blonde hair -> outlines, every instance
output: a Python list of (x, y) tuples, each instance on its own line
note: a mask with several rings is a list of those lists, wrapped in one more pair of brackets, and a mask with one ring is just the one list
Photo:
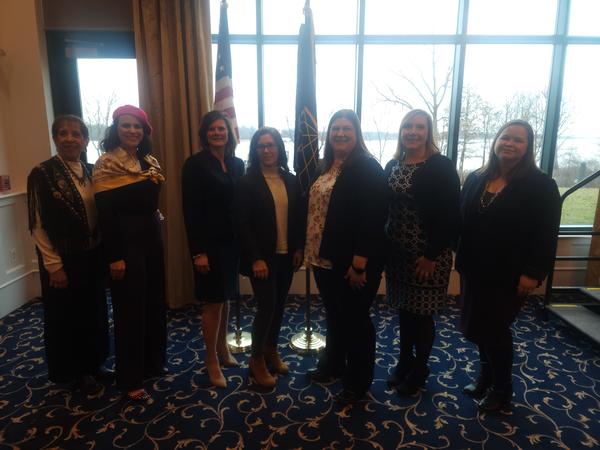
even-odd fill
[(418, 116), (423, 116), (426, 120), (428, 128), (426, 142), (426, 156), (429, 157), (439, 152), (439, 148), (435, 142), (433, 134), (433, 122), (430, 114), (424, 110), (418, 109), (413, 109), (406, 114), (402, 120), (400, 125), (397, 148), (393, 158), (399, 160), (403, 160), (407, 154), (402, 144), (402, 135), (401, 137), (402, 130), (406, 123)]

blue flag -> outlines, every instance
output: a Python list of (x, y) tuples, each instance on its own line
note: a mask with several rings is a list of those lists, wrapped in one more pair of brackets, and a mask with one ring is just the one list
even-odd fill
[(305, 195), (313, 179), (319, 159), (318, 132), (316, 102), (316, 77), (314, 31), (311, 9), (307, 2), (304, 9), (305, 17), (305, 23), (300, 27), (298, 47), (296, 108), (294, 147), (294, 169), (298, 177), (303, 195)]

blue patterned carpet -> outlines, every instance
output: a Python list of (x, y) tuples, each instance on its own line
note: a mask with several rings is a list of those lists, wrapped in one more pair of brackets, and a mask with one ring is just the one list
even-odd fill
[[(398, 328), (395, 310), (381, 302), (375, 307), (373, 318), (378, 334), (376, 373), (369, 400), (352, 407), (341, 408), (331, 398), (340, 388), (339, 382), (327, 385), (309, 384), (303, 374), (314, 365), (315, 357), (297, 355), (288, 347), (289, 339), (303, 326), (304, 302), (291, 297), (280, 339), (282, 351), (292, 370), (288, 376), (279, 378), (276, 389), (266, 391), (248, 381), (246, 357), (243, 367), (224, 370), (229, 386), (224, 390), (210, 388), (203, 364), (203, 344), (199, 330), (198, 307), (190, 307), (169, 313), (169, 376), (146, 382), (153, 399), (144, 405), (123, 401), (113, 386), (107, 386), (99, 396), (91, 398), (47, 382), (42, 339), (42, 310), (39, 302), (29, 304), (0, 321), (0, 449), (125, 449), (275, 448), (280, 449), (461, 449), (554, 448), (571, 449), (598, 448), (600, 439), (600, 352), (559, 323), (541, 321), (530, 304), (515, 323), (514, 408), (510, 414), (479, 415), (473, 401), (461, 394), (461, 388), (476, 375), (475, 351), (456, 328), (458, 311), (454, 306), (437, 320), (438, 335), (430, 362), (431, 372), (426, 389), (416, 396), (403, 399), (387, 388), (385, 381), (395, 361)], [(250, 324), (253, 305), (251, 301), (243, 314), (243, 323)], [(314, 314), (318, 326), (324, 326), (323, 314)]]

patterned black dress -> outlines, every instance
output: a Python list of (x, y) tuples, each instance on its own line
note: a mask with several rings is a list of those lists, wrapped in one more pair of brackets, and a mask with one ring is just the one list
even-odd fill
[(425, 281), (419, 281), (415, 274), (416, 261), (418, 257), (423, 255), (427, 244), (427, 239), (414, 197), (410, 193), (414, 174), (424, 166), (425, 162), (415, 164), (397, 164), (392, 168), (388, 181), (388, 185), (392, 192), (389, 208), (388, 222), (386, 224), (386, 234), (391, 243), (391, 252), (385, 269), (387, 298), (391, 304), (398, 305), (403, 309), (416, 314), (429, 315), (438, 313), (445, 308), (447, 301), (447, 289), (452, 263), (452, 251), (447, 247), (436, 259), (436, 266), (433, 275)]

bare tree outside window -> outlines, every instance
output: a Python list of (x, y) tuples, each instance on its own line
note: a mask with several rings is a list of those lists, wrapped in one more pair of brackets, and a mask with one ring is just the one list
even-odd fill
[(446, 66), (441, 70), (439, 66), (440, 62), (436, 57), (436, 45), (426, 47), (430, 53), (429, 70), (424, 70), (419, 67), (413, 67), (416, 71), (417, 76), (412, 75), (408, 75), (402, 70), (395, 71), (394, 73), (398, 79), (402, 80), (412, 88), (411, 94), (416, 94), (419, 103), (410, 100), (407, 96), (407, 92), (399, 92), (394, 85), (387, 85), (382, 88), (376, 87), (377, 91), (380, 96), (382, 101), (397, 105), (404, 109), (410, 110), (421, 107), (425, 104), (424, 108), (431, 114), (433, 122), (433, 133), (435, 140), (439, 143), (441, 139), (441, 133), (439, 127), (440, 123), (445, 116), (442, 116), (443, 107), (450, 91), (453, 71), (453, 66)]
[(114, 90), (107, 96), (99, 97), (95, 97), (92, 102), (85, 105), (83, 115), (84, 120), (88, 126), (90, 134), (90, 144), (88, 147), (88, 153), (91, 147), (95, 153), (94, 160), (98, 158), (101, 153), (100, 142), (104, 137), (106, 130), (112, 123), (112, 113), (117, 106), (117, 94)]

